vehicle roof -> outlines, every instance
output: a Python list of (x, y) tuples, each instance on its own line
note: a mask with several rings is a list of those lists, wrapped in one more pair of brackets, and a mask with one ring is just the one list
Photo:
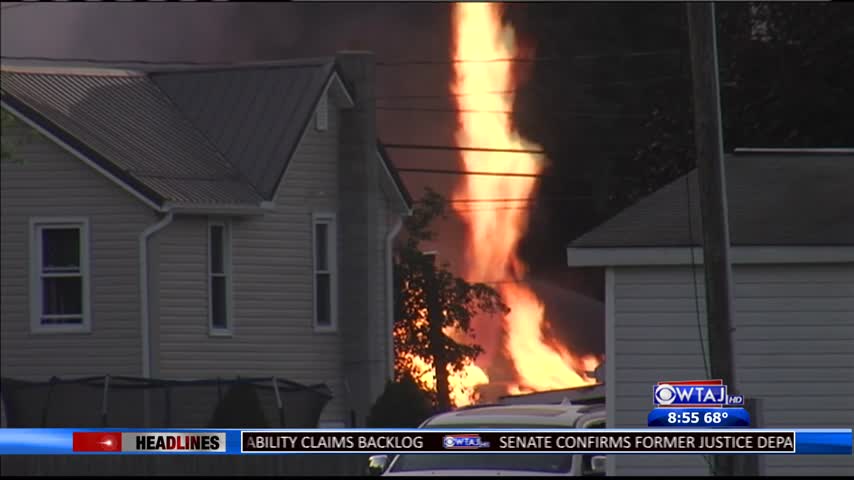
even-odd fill
[(426, 422), (424, 426), (429, 428), (451, 426), (484, 427), (504, 426), (559, 428), (574, 427), (577, 420), (585, 415), (601, 411), (604, 416), (605, 410), (603, 405), (545, 404), (541, 405), (495, 405), (472, 407), (437, 415)]

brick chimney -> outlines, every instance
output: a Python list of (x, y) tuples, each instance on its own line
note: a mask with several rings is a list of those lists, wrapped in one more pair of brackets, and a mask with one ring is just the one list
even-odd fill
[(340, 200), (339, 223), (341, 230), (341, 240), (347, 247), (347, 254), (340, 261), (341, 283), (349, 287), (340, 290), (339, 318), (343, 353), (342, 366), (346, 381), (345, 405), (354, 411), (357, 426), (363, 426), (373, 401), (382, 393), (387, 373), (387, 361), (381, 341), (387, 335), (385, 322), (383, 253), (384, 243), (380, 212), (383, 206), (379, 182), (380, 166), (378, 162), (375, 101), (375, 58), (372, 52), (346, 51), (336, 55), (337, 68), (355, 103), (354, 108), (342, 111), (340, 130), (339, 195)]

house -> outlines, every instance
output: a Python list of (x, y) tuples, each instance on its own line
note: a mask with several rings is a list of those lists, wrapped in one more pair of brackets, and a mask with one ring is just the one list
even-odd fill
[(0, 354), (3, 376), (27, 379), (105, 374), (177, 379), (271, 375), (303, 383), (325, 382), (335, 394), (320, 420), (328, 426), (361, 425), (392, 371), (391, 304), (391, 242), (412, 202), (377, 141), (374, 105), (374, 59), (370, 53), (344, 52), (334, 58), (218, 66), (11, 64), (2, 65), (2, 107), (19, 121), (2, 132), (13, 154), (2, 162), (2, 330)]
[[(752, 425), (767, 428), (851, 427), (854, 420), (854, 252), (854, 150), (840, 149), (808, 151), (742, 150), (726, 157), (726, 174), (731, 250), (736, 378), (735, 392), (761, 401), (761, 410)], [(663, 380), (690, 380), (708, 378), (707, 343), (701, 242), (702, 236), (696, 171), (691, 171), (572, 242), (567, 251), (569, 265), (606, 268), (606, 391), (609, 428), (644, 427), (652, 404), (652, 383)], [(617, 456), (608, 462), (610, 474), (655, 475), (689, 475), (709, 473), (701, 456)], [(854, 470), (854, 457), (767, 456), (761, 458), (765, 474), (843, 475)]]

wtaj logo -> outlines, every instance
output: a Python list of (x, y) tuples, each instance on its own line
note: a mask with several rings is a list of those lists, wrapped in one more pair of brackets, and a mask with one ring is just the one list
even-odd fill
[(729, 395), (727, 389), (722, 380), (708, 380), (706, 381), (668, 381), (658, 382), (654, 387), (653, 396), (656, 407), (708, 407), (741, 406), (745, 403), (742, 395)]
[(443, 439), (443, 447), (446, 449), (456, 450), (465, 449), (475, 449), (488, 448), (491, 444), (482, 440), (479, 434), (460, 434), (456, 435), (446, 435)]

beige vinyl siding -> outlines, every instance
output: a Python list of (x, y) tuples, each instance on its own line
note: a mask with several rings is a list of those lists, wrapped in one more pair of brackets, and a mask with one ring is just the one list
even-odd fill
[[(71, 377), (97, 375), (138, 375), (142, 374), (139, 305), (138, 235), (157, 218), (150, 208), (95, 170), (48, 139), (36, 135), (34, 131), (20, 125), (3, 129), (3, 140), (14, 145), (12, 159), (3, 159), (0, 171), (0, 183), (2, 227), (0, 231), (2, 282), (0, 298), (0, 357), (3, 376), (32, 379), (47, 379), (52, 376)], [(31, 333), (29, 303), (30, 253), (30, 217), (87, 217), (89, 226), (91, 333)]]
[[(329, 116), (328, 130), (318, 131), (311, 122), (280, 186), (275, 211), (260, 217), (233, 219), (231, 223), (233, 291), (233, 337), (211, 337), (208, 330), (207, 217), (179, 217), (158, 236), (160, 259), (159, 280), (160, 337), (159, 376), (171, 378), (206, 378), (218, 376), (274, 376), (303, 383), (326, 382), (336, 397), (324, 410), (321, 421), (346, 421), (346, 416), (342, 405), (341, 340), (338, 333), (315, 333), (313, 325), (313, 301), (312, 212), (336, 212), (337, 206), (338, 114), (333, 108)], [(339, 241), (339, 265), (343, 252)]]
[[(735, 351), (737, 366), (735, 392), (764, 401), (762, 426), (768, 428), (845, 428), (854, 425), (854, 404), (849, 400), (854, 394), (854, 352), (854, 264), (822, 265), (771, 265), (734, 267)], [(696, 268), (697, 300), (690, 267), (615, 268), (614, 377), (611, 388), (616, 389), (615, 428), (643, 427), (651, 407), (651, 386), (655, 381), (707, 378), (701, 354), (697, 315), (699, 307), (699, 328), (706, 340), (705, 304), (702, 266)], [(854, 470), (854, 457), (762, 456), (766, 475), (795, 474), (836, 475)], [(674, 468), (685, 474), (701, 474), (707, 470), (701, 457), (648, 457), (626, 456), (616, 458), (616, 474), (674, 474)]]

